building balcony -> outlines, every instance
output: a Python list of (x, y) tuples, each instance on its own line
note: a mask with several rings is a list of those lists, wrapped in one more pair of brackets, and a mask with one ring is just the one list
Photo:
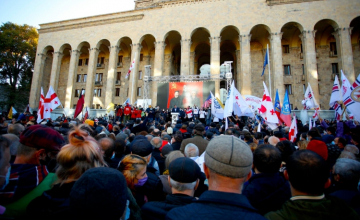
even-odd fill
[(95, 81), (95, 86), (103, 86), (103, 82), (101, 81)]
[(98, 63), (97, 66), (98, 69), (102, 69), (105, 68), (105, 64), (102, 64)]
[(120, 80), (116, 80), (115, 83), (117, 85), (121, 85), (121, 81)]
[(117, 65), (117, 67), (123, 67), (123, 63), (122, 62), (118, 62)]
[(335, 58), (338, 57), (337, 52), (338, 51), (329, 51), (329, 57)]

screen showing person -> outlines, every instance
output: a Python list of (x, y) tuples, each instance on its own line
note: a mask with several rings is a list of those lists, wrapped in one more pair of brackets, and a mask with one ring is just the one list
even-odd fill
[(182, 100), (180, 96), (179, 95), (179, 91), (175, 91), (174, 93), (174, 97), (170, 100), (170, 108), (174, 108), (175, 104), (177, 106), (182, 106)]

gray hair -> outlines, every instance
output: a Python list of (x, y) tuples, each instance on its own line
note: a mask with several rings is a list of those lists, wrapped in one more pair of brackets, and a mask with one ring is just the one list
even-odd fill
[(359, 153), (359, 149), (354, 145), (349, 144), (345, 146), (344, 151), (347, 151), (352, 153), (356, 155), (360, 154)]
[(338, 158), (346, 158), (354, 160), (356, 160), (356, 158), (355, 154), (351, 153), (353, 152), (346, 151), (342, 151)]
[(22, 124), (16, 123), (18, 124), (9, 124), (8, 127), (7, 131), (9, 134), (13, 134), (17, 136), (21, 136), (20, 135), (25, 129), (25, 128)]
[(124, 134), (128, 134), (126, 135), (130, 136), (130, 132), (131, 133), (129, 129), (124, 129)]
[(269, 137), (268, 141), (270, 145), (276, 146), (277, 143), (280, 142), (280, 139), (274, 136), (270, 136), (272, 137)]
[[(154, 148), (160, 149), (159, 148), (161, 147), (162, 143), (162, 139), (159, 137), (156, 137), (152, 138), (150, 142)], [(158, 139), (158, 143), (157, 141)]]
[(347, 183), (356, 182), (356, 183), (359, 181), (360, 177), (360, 162), (357, 161), (352, 159), (344, 158), (340, 158), (339, 160), (338, 158), (334, 166), (334, 174), (338, 174), (343, 182)]
[(194, 190), (194, 189), (196, 185), (197, 181), (195, 181), (191, 183), (181, 183), (176, 181), (171, 178), (170, 179), (170, 183), (172, 187), (173, 188), (177, 190), (177, 191)]
[(186, 145), (184, 151), (185, 157), (194, 157), (199, 156), (199, 151), (198, 147), (194, 144), (192, 143), (190, 143)]

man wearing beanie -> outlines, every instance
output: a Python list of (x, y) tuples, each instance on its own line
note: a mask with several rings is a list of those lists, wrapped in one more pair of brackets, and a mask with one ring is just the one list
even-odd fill
[(201, 171), (198, 165), (192, 160), (188, 158), (182, 157), (183, 158), (178, 158), (171, 162), (169, 166), (169, 172), (168, 181), (171, 188), (172, 194), (168, 195), (167, 196), (165, 201), (157, 202), (149, 202), (142, 206), (142, 216), (144, 220), (149, 219), (165, 219), (166, 214), (172, 209), (175, 208), (190, 204), (196, 200), (193, 196), (199, 184), (199, 179)]
[(17, 154), (14, 162), (11, 166), (11, 171), (9, 184), (4, 189), (0, 191), (0, 204), (6, 206), (6, 211), (3, 216), (6, 217), (18, 217), (25, 213), (26, 207), (31, 200), (40, 195), (45, 191), (50, 189), (53, 181), (55, 180), (54, 173), (49, 173), (48, 169), (43, 163), (50, 160), (50, 155), (56, 154), (65, 143), (64, 139), (58, 132), (53, 129), (43, 125), (33, 125), (23, 131), (20, 136), (20, 143), (18, 147)]
[(194, 137), (192, 138), (188, 138), (183, 140), (181, 144), (180, 151), (184, 154), (185, 146), (190, 143), (194, 144), (198, 147), (199, 151), (199, 155), (201, 155), (206, 149), (209, 142), (209, 141), (204, 139), (203, 136), (203, 135), (205, 131), (205, 127), (201, 124), (196, 124), (193, 130)]
[(251, 175), (251, 169), (253, 161), (252, 153), (248, 145), (243, 141), (232, 136), (217, 136), (211, 140), (208, 145), (205, 154), (204, 171), (208, 180), (209, 190), (204, 192), (195, 203), (178, 208), (173, 209), (167, 214), (166, 219), (192, 219), (196, 220), (207, 219), (224, 219), (228, 220), (235, 219), (246, 219), (250, 220), (257, 219), (265, 219), (259, 215), (254, 207), (253, 208), (245, 196), (241, 195), (242, 185)]

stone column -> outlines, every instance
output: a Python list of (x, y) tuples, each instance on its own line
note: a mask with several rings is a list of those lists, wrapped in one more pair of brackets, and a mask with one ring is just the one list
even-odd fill
[(92, 104), (94, 92), (95, 74), (97, 66), (96, 67), (98, 55), (100, 51), (98, 48), (92, 48), (90, 49), (89, 50), (89, 62), (87, 75), (87, 79), (85, 93), (85, 101), (84, 106), (86, 106), (92, 108)]
[(273, 101), (276, 93), (276, 89), (278, 89), (279, 97), (284, 97), (285, 91), (284, 81), (283, 77), (284, 73), (283, 74), (282, 53), (282, 48), (281, 41), (283, 32), (278, 32), (280, 33), (271, 33), (269, 38), (271, 46), (270, 51), (271, 51), (270, 56), (270, 60), (271, 76), (269, 84), (271, 83), (271, 92), (269, 86), (270, 85), (267, 85), (270, 93), (271, 93), (271, 97)]
[(195, 63), (194, 65), (195, 59), (195, 52), (190, 52), (190, 75), (195, 75), (195, 70), (194, 72), (195, 65), (194, 67)]
[[(210, 45), (211, 45), (210, 58), (210, 74), (214, 75), (216, 74), (220, 74), (220, 48), (221, 36), (217, 36), (219, 37), (209, 37)], [(216, 97), (220, 98), (220, 81), (218, 80), (216, 81), (215, 82), (215, 95)]]
[(249, 35), (239, 35), (240, 47), (240, 57), (241, 63), (240, 67), (241, 71), (239, 75), (240, 75), (240, 82), (238, 85), (240, 86), (241, 94), (244, 95), (251, 95), (251, 82), (252, 84), (251, 77), (251, 59), (250, 48), (251, 34), (247, 34)]
[(114, 100), (115, 80), (115, 76), (117, 68), (117, 62), (118, 54), (120, 50), (120, 47), (116, 46), (109, 46), (110, 54), (109, 60), (109, 64), (107, 76), (105, 91), (105, 108)]
[(240, 84), (241, 80), (241, 73), (240, 75), (241, 69), (241, 55), (240, 57), (241, 52), (240, 50), (236, 50), (236, 79), (233, 80), (236, 80), (236, 87), (238, 88)]
[(181, 75), (189, 75), (190, 71), (189, 65), (190, 63), (189, 58), (190, 60), (190, 51), (191, 43), (192, 45), (191, 39), (185, 39), (180, 41), (181, 43), (181, 65), (180, 69)]
[[(305, 70), (306, 74), (307, 82), (310, 83), (312, 89), (315, 97), (315, 101), (316, 100), (318, 104), (320, 99), (319, 94), (318, 82), (317, 63), (316, 59), (315, 40), (315, 36), (316, 30), (312, 31), (308, 30), (303, 30), (300, 36), (303, 46), (304, 58)], [(306, 87), (308, 86), (307, 84)]]
[(63, 58), (63, 53), (59, 52), (55, 52), (53, 58), (51, 73), (50, 80), (50, 87), (51, 85), (56, 93), (57, 91), (58, 83), (59, 73), (61, 64), (62, 56)]
[(136, 93), (137, 79), (139, 69), (140, 59), (140, 52), (142, 47), (141, 44), (137, 43), (139, 44), (130, 44), (130, 45), (132, 48), (131, 62), (135, 59), (135, 65), (131, 73), (130, 74), (128, 84), (129, 82), (129, 89), (130, 103), (133, 104), (136, 100)]
[(341, 66), (344, 73), (347, 77), (351, 84), (352, 83), (354, 82), (356, 77), (355, 75), (353, 57), (353, 53), (351, 41), (351, 34), (353, 27), (348, 27), (346, 28), (339, 28), (332, 34), (335, 36), (337, 44), (338, 52), (341, 57)]
[(73, 86), (75, 82), (75, 77), (77, 70), (77, 66), (79, 58), (79, 57), (81, 54), (82, 53), (78, 50), (70, 50), (71, 56), (70, 60), (69, 69), (68, 80), (66, 90), (65, 103), (64, 108), (68, 108), (71, 109), (71, 101), (73, 97)]
[[(46, 54), (39, 53), (36, 58), (34, 67), (34, 71), (32, 79), (29, 102), (30, 108), (34, 109), (38, 109), (39, 102), (40, 98), (40, 91), (43, 73), (44, 66), (45, 64)], [(46, 94), (43, 95), (46, 96)]]
[[(154, 76), (164, 76), (164, 50), (166, 46), (165, 42), (163, 41), (157, 41), (159, 42), (154, 42), (155, 48), (154, 68)], [(151, 97), (147, 97), (152, 99), (152, 105), (155, 106), (157, 105), (157, 84), (154, 80), (151, 84), (152, 84), (151, 89)], [(144, 89), (146, 88), (144, 87), (143, 87)]]

